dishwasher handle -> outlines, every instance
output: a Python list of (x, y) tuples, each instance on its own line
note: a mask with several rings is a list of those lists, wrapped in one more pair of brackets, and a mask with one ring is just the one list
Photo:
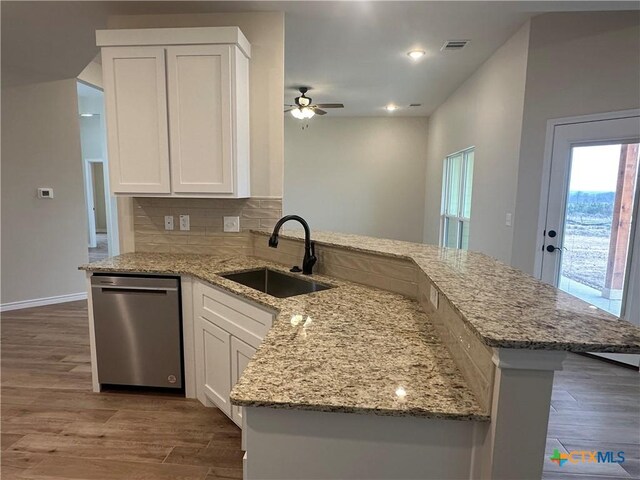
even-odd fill
[(146, 293), (161, 294), (165, 294), (171, 291), (177, 291), (177, 288), (155, 287), (141, 287), (129, 286), (105, 285), (95, 285), (91, 288), (96, 288), (105, 291), (110, 291), (106, 293)]
[(107, 290), (111, 289), (113, 290), (117, 289), (121, 291), (129, 290), (132, 291), (179, 291), (179, 278), (171, 277), (136, 276), (114, 275), (93, 275), (91, 278), (91, 288)]

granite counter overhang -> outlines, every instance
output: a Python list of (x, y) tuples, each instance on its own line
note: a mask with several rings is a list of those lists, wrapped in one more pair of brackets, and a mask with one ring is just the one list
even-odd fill
[[(474, 334), (488, 347), (497, 348), (556, 350), (581, 352), (640, 353), (640, 328), (539, 280), (525, 273), (481, 253), (394, 240), (330, 232), (313, 232), (312, 237), (318, 247), (324, 246), (408, 260), (414, 263), (444, 296)], [(281, 231), (280, 238), (302, 241), (302, 231)], [(255, 229), (254, 234), (269, 236), (270, 232)]]
[(333, 285), (332, 289), (284, 299), (279, 299), (223, 278), (219, 274), (242, 271), (266, 266), (288, 273), (288, 269), (278, 264), (252, 257), (219, 257), (202, 255), (147, 253), (130, 253), (79, 267), (80, 269), (100, 273), (138, 273), (191, 276), (276, 311), (277, 316), (272, 327), (231, 393), (231, 400), (234, 405), (397, 416), (415, 416), (440, 419), (488, 421), (490, 416), (482, 409), (426, 315), (415, 301), (396, 294), (314, 274), (314, 280)]

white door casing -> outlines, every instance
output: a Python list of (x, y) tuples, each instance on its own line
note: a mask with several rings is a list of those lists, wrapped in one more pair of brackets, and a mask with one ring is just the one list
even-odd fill
[(90, 159), (83, 159), (83, 168), (85, 187), (85, 195), (87, 211), (88, 226), (88, 247), (93, 248), (97, 247), (96, 227), (95, 206), (93, 178), (92, 179), (93, 173)]

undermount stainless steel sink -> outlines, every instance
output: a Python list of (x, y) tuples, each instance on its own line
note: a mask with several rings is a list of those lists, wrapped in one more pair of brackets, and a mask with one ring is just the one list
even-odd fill
[(334, 287), (309, 280), (284, 274), (277, 271), (266, 268), (252, 270), (238, 273), (225, 274), (221, 275), (222, 277), (279, 298), (285, 298), (329, 289)]

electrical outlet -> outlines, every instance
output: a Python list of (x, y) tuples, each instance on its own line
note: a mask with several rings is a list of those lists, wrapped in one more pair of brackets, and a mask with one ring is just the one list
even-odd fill
[(505, 222), (506, 226), (512, 226), (512, 213), (507, 213)]
[(224, 232), (240, 232), (240, 223), (239, 216), (224, 216), (223, 218)]
[(53, 193), (53, 189), (49, 187), (39, 187), (37, 190), (38, 194), (38, 198), (49, 199), (50, 199), (54, 197)]
[(179, 215), (179, 227), (181, 231), (189, 231), (190, 229), (190, 216), (188, 215)]
[(164, 218), (165, 230), (174, 230), (174, 220), (173, 216), (165, 216)]
[(438, 304), (439, 296), (438, 292), (434, 286), (430, 284), (430, 301), (433, 306), (437, 311), (438, 308)]

